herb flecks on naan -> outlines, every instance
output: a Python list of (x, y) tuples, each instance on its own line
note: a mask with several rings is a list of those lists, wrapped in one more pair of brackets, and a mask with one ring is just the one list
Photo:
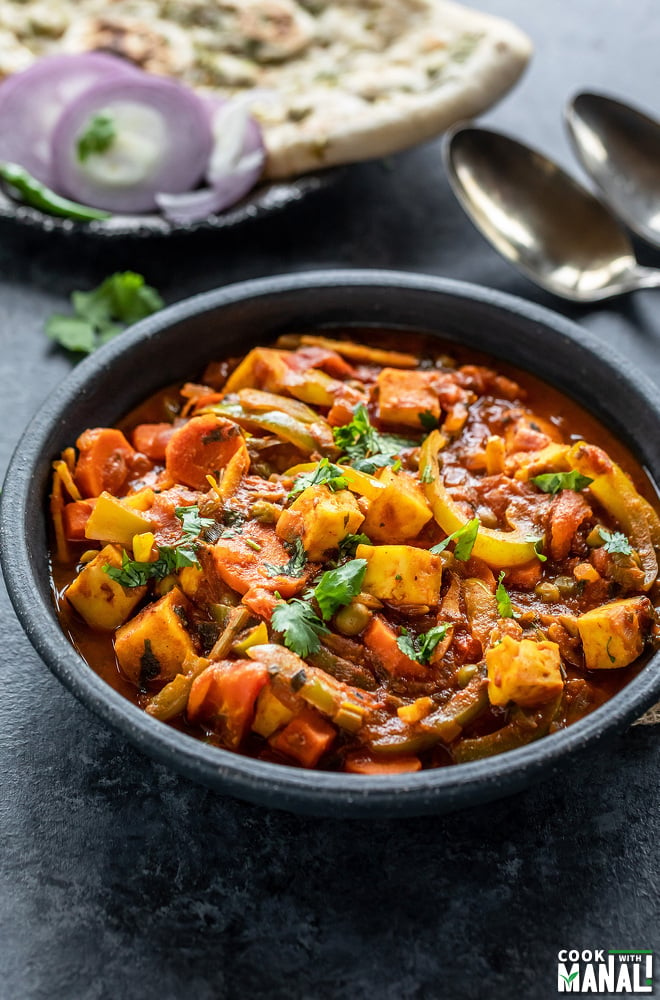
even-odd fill
[(530, 55), (530, 43), (526, 36), (510, 23), (443, 0), (379, 0), (361, 4), (352, 0), (250, 0), (214, 2), (203, 0), (117, 0), (109, 6), (105, 0), (32, 0), (20, 4), (0, 0), (0, 77), (24, 69), (40, 55), (61, 51), (75, 52), (99, 49), (123, 55), (148, 71), (176, 77), (206, 93), (220, 97), (256, 89), (251, 109), (263, 127), (268, 154), (266, 176), (279, 179), (327, 166), (386, 155), (434, 137), (458, 119), (477, 115), (498, 100), (517, 80)]

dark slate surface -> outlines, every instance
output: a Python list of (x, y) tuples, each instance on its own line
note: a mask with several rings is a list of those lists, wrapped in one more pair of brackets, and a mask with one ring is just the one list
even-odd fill
[[(105, 998), (364, 998), (381, 1000), (547, 998), (556, 992), (556, 951), (561, 947), (658, 948), (658, 869), (658, 729), (639, 727), (573, 763), (566, 773), (507, 801), (436, 819), (368, 823), (317, 820), (270, 812), (209, 793), (145, 759), (91, 716), (48, 674), (20, 631), (3, 591), (0, 602), (4, 648), (0, 669), (0, 837), (0, 997), (101, 1000)], [(143, 270), (171, 301), (243, 277), (328, 265), (399, 267), (468, 279), (533, 298), (576, 317), (660, 380), (660, 300), (654, 291), (589, 311), (566, 308), (519, 277), (484, 244), (454, 203), (441, 170), (438, 143), (393, 159), (349, 170), (331, 191), (234, 234), (110, 246), (0, 230), (0, 470), (4, 469), (23, 424), (70, 366), (67, 359), (51, 349), (42, 334), (43, 320), (74, 287), (90, 287), (115, 268)], [(524, 81), (487, 120), (521, 135), (569, 165), (572, 161), (559, 119), (567, 95), (584, 86), (617, 92), (658, 112), (660, 34), (655, 0), (530, 4), (525, 0), (487, 0), (481, 7), (513, 17), (533, 35), (538, 53)], [(646, 263), (660, 264), (660, 255), (641, 249)], [(625, 399), (610, 402), (625, 414)]]

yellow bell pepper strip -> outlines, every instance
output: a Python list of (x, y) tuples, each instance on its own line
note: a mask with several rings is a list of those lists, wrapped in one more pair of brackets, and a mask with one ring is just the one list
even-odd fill
[(606, 453), (599, 448), (582, 441), (576, 443), (570, 450), (567, 457), (570, 467), (593, 480), (589, 486), (589, 491), (598, 501), (621, 525), (638, 555), (644, 572), (643, 590), (648, 591), (658, 577), (658, 563), (654, 547), (660, 546), (660, 520), (654, 509), (637, 491), (629, 477)]
[(294, 349), (300, 346), (314, 346), (333, 351), (343, 357), (359, 363), (408, 369), (415, 369), (418, 364), (418, 358), (414, 355), (402, 352), (379, 349), (363, 344), (332, 339), (323, 336), (303, 334), (304, 335), (283, 335), (278, 340), (278, 346), (287, 349)]
[(131, 547), (134, 536), (149, 531), (151, 524), (149, 520), (143, 517), (135, 510), (131, 510), (128, 503), (117, 499), (109, 493), (105, 492), (100, 495), (88, 520), (85, 529), (85, 535), (87, 539), (119, 543), (126, 547)]
[[(385, 490), (386, 486), (376, 478), (345, 465), (336, 465), (347, 482), (347, 488), (352, 492), (365, 497), (370, 500), (374, 500)], [(287, 477), (295, 478), (300, 474), (314, 471), (317, 467), (317, 463), (302, 463), (288, 469), (284, 474)]]
[[(437, 431), (432, 431), (424, 441), (420, 450), (420, 471), (425, 493), (437, 522), (443, 530), (448, 535), (464, 527), (468, 520), (445, 488), (441, 475), (438, 454), (443, 442), (442, 435)], [(500, 569), (524, 564), (535, 558), (534, 543), (526, 540), (527, 533), (516, 529), (509, 532), (480, 527), (474, 545), (472, 554), (481, 559), (493, 568)]]

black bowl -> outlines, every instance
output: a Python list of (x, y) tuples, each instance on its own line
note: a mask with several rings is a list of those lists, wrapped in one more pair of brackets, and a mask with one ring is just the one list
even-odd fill
[[(73, 649), (59, 627), (49, 588), (45, 508), (52, 460), (87, 427), (111, 424), (146, 396), (167, 383), (198, 374), (207, 360), (229, 353), (241, 353), (257, 342), (284, 332), (340, 323), (417, 329), (464, 343), (536, 373), (578, 400), (622, 438), (655, 479), (660, 481), (660, 393), (631, 365), (579, 327), (546, 310), (494, 291), (428, 276), (382, 271), (342, 271), (307, 273), (246, 282), (195, 297), (148, 318), (81, 363), (45, 403), (24, 434), (14, 456), (4, 486), (0, 519), (2, 564), (12, 601), (30, 640), (54, 673), (79, 699), (142, 750), (188, 776), (217, 789), (265, 805), (320, 815), (368, 816), (407, 815), (443, 812), (517, 791), (555, 769), (583, 747), (619, 731), (660, 697), (659, 656), (654, 656), (630, 684), (606, 704), (572, 726), (524, 748), (479, 762), (397, 776), (368, 776), (310, 771), (254, 760), (209, 746), (148, 717), (104, 683)], [(626, 426), (610, 410), (610, 401), (626, 399)]]

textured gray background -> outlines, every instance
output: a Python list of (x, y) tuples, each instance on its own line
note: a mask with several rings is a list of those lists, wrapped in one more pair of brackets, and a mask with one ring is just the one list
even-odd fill
[[(565, 774), (514, 798), (444, 818), (370, 823), (303, 819), (219, 797), (146, 760), (92, 717), (51, 677), (25, 639), (2, 592), (0, 608), (4, 645), (0, 662), (0, 994), (3, 999), (95, 1000), (103, 998), (345, 998), (374, 1000), (547, 998), (556, 994), (556, 951), (561, 947), (658, 948), (659, 758), (658, 728), (637, 728), (573, 763)], [(0, 229), (0, 468), (3, 472), (21, 428), (46, 394), (69, 370), (69, 360), (50, 348), (42, 333), (43, 322), (73, 288), (89, 288), (117, 267), (141, 270), (171, 301), (243, 277), (325, 266), (382, 266), (424, 271), (472, 280), (543, 302), (578, 318), (660, 380), (660, 299), (655, 291), (590, 310), (570, 310), (516, 275), (478, 236), (450, 196), (435, 143), (391, 160), (350, 169), (331, 191), (233, 234), (111, 246)], [(560, 0), (543, 4), (520, 0), (487, 0), (481, 7), (514, 18), (536, 41), (535, 61), (520, 85), (487, 119), (541, 147), (574, 169), (559, 117), (565, 99), (580, 87), (605, 88), (660, 113), (658, 0)], [(660, 256), (640, 247), (643, 260), (660, 265)], [(625, 413), (625, 399), (610, 402)]]

